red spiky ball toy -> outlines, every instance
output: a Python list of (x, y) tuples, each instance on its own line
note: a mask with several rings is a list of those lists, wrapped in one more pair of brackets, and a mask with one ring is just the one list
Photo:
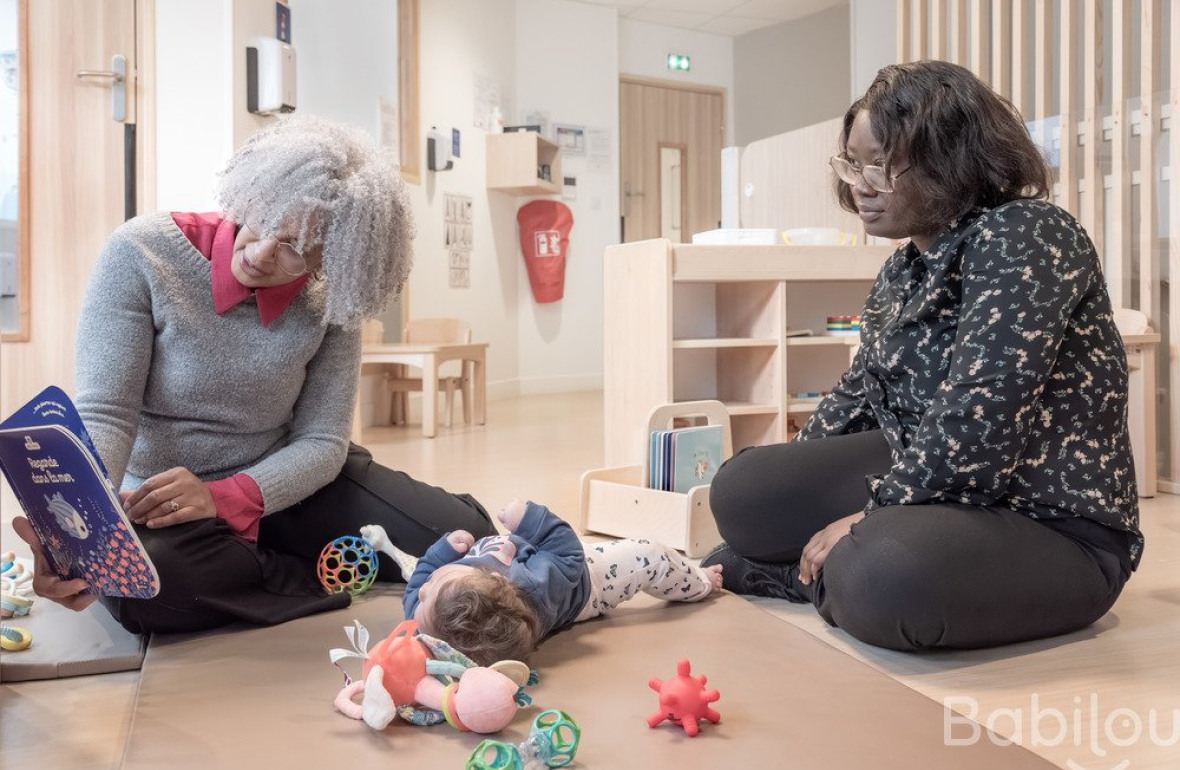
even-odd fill
[(714, 724), (720, 723), (720, 714), (707, 705), (718, 700), (721, 694), (715, 689), (704, 689), (708, 678), (703, 675), (694, 678), (690, 675), (691, 665), (688, 659), (678, 661), (676, 676), (665, 681), (655, 678), (649, 679), (649, 687), (659, 693), (660, 710), (647, 719), (649, 727), (654, 728), (665, 720), (679, 723), (689, 737), (695, 737), (699, 731), (698, 721), (703, 718)]

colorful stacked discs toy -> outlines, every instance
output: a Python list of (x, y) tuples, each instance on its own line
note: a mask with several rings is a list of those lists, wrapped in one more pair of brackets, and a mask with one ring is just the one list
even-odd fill
[(322, 586), (330, 593), (338, 593), (346, 591), (355, 596), (360, 594), (370, 588), (376, 578), (378, 570), (378, 560), (376, 552), (367, 541), (359, 537), (348, 535), (337, 538), (323, 548), (317, 566), (317, 576)]
[(830, 335), (859, 335), (861, 318), (857, 315), (847, 315), (843, 316), (831, 316), (827, 317), (827, 333)]

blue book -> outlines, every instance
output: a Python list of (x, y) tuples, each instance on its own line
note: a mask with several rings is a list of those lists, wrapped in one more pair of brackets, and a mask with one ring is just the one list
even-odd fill
[(117, 493), (73, 403), (63, 391), (50, 386), (0, 425), (0, 468), (28, 518), (54, 571), (64, 578), (85, 580), (98, 595), (147, 599), (159, 593), (159, 577), (125, 513)]
[(710, 484), (721, 463), (722, 425), (707, 425), (682, 429), (675, 431), (672, 440), (673, 469), (671, 475), (671, 490), (680, 493), (686, 493), (693, 487)]

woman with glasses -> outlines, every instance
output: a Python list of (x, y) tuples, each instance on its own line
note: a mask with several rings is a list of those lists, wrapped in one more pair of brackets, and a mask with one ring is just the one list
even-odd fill
[(1127, 424), (1127, 365), (1095, 247), (1073, 216), (1048, 201), (1051, 175), (1014, 107), (963, 68), (939, 61), (887, 66), (844, 117), (839, 154), (831, 159), (839, 201), (860, 217), (869, 236), (909, 240), (886, 261), (865, 304), (858, 355), (792, 444), (746, 449), (723, 466), (712, 484), (711, 503), (725, 543), (702, 562), (722, 565), (727, 589), (814, 604), (825, 621), (870, 644), (901, 650), (986, 647), (1067, 633), (1089, 626), (1110, 609), (1141, 557), (1143, 547)]
[[(420, 555), (443, 533), (464, 528), (479, 537), (495, 532), (485, 509), (469, 496), (451, 494), (374, 463), (367, 451), (348, 442), (359, 369), (361, 321), (380, 314), (410, 272), (412, 224), (397, 171), (363, 134), (328, 122), (298, 118), (256, 135), (231, 158), (220, 179), (221, 214), (162, 213), (134, 218), (112, 234), (94, 271), (81, 315), (76, 360), (76, 403), (88, 430), (161, 579), (161, 593), (152, 600), (101, 599), (116, 619), (133, 632), (200, 630), (240, 620), (266, 625), (349, 604), (347, 594), (326, 595), (315, 578), (315, 558), (329, 540), (380, 523), (401, 550)], [(77, 610), (95, 600), (82, 581), (63, 581), (49, 571), (28, 522), (17, 518), (18, 533), (35, 548), (37, 593)], [(380, 577), (398, 578), (396, 566), (383, 563)]]

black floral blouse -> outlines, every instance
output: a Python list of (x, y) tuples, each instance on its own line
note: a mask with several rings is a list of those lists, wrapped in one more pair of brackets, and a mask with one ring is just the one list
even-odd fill
[(865, 512), (891, 505), (945, 502), (1003, 506), (1041, 520), (1080, 517), (1129, 533), (1131, 565), (1138, 564), (1142, 548), (1133, 462), (1127, 426), (1127, 364), (1096, 251), (1085, 231), (1069, 213), (1047, 202), (1020, 200), (976, 213), (954, 224), (923, 253), (909, 243), (890, 256), (875, 282), (862, 315), (861, 346), (853, 364), (819, 406), (799, 436), (804, 440), (881, 428), (892, 450), (893, 468), (887, 473), (869, 477), (870, 501)]

